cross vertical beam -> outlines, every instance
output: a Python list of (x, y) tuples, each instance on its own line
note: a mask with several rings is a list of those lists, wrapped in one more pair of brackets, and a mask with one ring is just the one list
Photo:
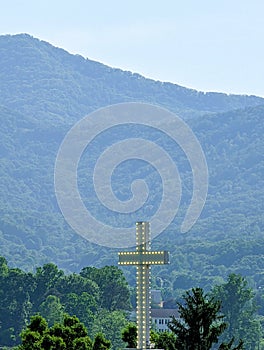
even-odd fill
[(137, 269), (137, 277), (136, 281), (137, 293), (137, 306), (136, 310), (137, 330), (137, 348), (142, 350), (150, 348), (150, 335), (151, 319), (150, 315), (151, 309), (150, 280), (151, 265), (156, 264), (169, 264), (169, 255), (167, 251), (150, 251), (150, 235), (149, 222), (136, 222), (136, 251), (128, 252), (119, 252), (119, 265), (136, 265)]
[[(137, 290), (137, 303), (136, 310), (137, 332), (137, 348), (142, 349), (146, 348), (149, 344), (150, 336), (150, 309), (151, 305), (150, 282), (150, 278), (151, 266), (148, 264), (142, 264), (137, 265), (136, 278), (137, 282), (136, 286)], [(136, 251), (140, 257), (146, 252), (150, 251), (150, 241), (149, 222), (137, 222), (136, 225)]]

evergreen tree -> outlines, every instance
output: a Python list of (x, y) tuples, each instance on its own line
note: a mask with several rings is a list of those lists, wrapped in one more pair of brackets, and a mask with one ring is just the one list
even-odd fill
[[(223, 315), (219, 314), (221, 302), (205, 294), (201, 288), (194, 288), (190, 291), (187, 291), (183, 297), (184, 304), (178, 304), (179, 308), (180, 319), (173, 318), (169, 326), (171, 330), (176, 336), (176, 348), (179, 350), (210, 350), (214, 344), (218, 342), (219, 337), (227, 327), (226, 323), (223, 320)], [(232, 349), (232, 343), (228, 344), (220, 344), (220, 350), (225, 345), (228, 349)]]

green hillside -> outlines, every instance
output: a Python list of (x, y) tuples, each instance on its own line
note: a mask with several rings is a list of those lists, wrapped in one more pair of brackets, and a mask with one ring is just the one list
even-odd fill
[(11, 36), (0, 36), (0, 74), (1, 84), (0, 105), (28, 114), (39, 120), (48, 120), (61, 119), (67, 124), (77, 120), (93, 110), (111, 104), (129, 101), (142, 101), (157, 104), (179, 113), (181, 117), (185, 115), (191, 117), (197, 113), (218, 112), (258, 105), (263, 103), (263, 99), (253, 96), (228, 95), (219, 93), (204, 93), (182, 87), (178, 85), (146, 79), (139, 75), (108, 67), (100, 63), (89, 60), (77, 55), (72, 55), (61, 49), (54, 47), (47, 43), (33, 38), (27, 34)]
[[(93, 245), (76, 235), (64, 220), (57, 205), (54, 190), (54, 163), (59, 146), (66, 133), (75, 122), (96, 109), (111, 104), (131, 101), (146, 102), (165, 107), (185, 119), (198, 138), (205, 152), (209, 170), (209, 190), (207, 202), (201, 217), (189, 233), (179, 234), (179, 225), (189, 203), (192, 189), (190, 168), (184, 154), (168, 141), (164, 141), (167, 149), (176, 160), (183, 180), (183, 197), (179, 214), (175, 220), (162, 236), (158, 237), (154, 244), (172, 252), (170, 270), (157, 269), (155, 273), (163, 280), (171, 280), (167, 293), (171, 293), (172, 282), (176, 288), (178, 279), (190, 275), (190, 283), (210, 284), (212, 280), (223, 277), (234, 270), (250, 276), (257, 284), (262, 284), (261, 272), (264, 266), (261, 248), (263, 241), (263, 173), (264, 167), (263, 158), (264, 148), (263, 135), (264, 99), (257, 97), (198, 92), (173, 84), (154, 81), (135, 74), (112, 68), (76, 55), (72, 55), (47, 43), (24, 34), (13, 36), (0, 36), (0, 154), (1, 158), (0, 169), (0, 254), (9, 260), (10, 265), (29, 270), (48, 262), (53, 262), (67, 271), (78, 271), (86, 265), (102, 266), (106, 264), (117, 264), (116, 251)], [(118, 176), (114, 187), (126, 190), (133, 172), (128, 164), (121, 169), (124, 176)], [(91, 193), (85, 189), (85, 176), (80, 179), (80, 186), (89, 205), (96, 206)], [(154, 139), (160, 136), (145, 130), (145, 136)], [(149, 189), (160, 191), (160, 185), (155, 182)], [(133, 272), (126, 271), (129, 278), (133, 282)], [(98, 211), (103, 221), (107, 215)], [(147, 180), (151, 180), (151, 175), (146, 171)], [(121, 129), (120, 134), (127, 136)]]

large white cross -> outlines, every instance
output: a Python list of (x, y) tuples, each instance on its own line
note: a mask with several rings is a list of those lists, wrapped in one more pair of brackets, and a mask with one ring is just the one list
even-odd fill
[(150, 251), (150, 235), (149, 222), (136, 222), (136, 251), (131, 251), (119, 252), (119, 265), (136, 265), (137, 271), (136, 288), (137, 286), (137, 306), (136, 310), (137, 330), (137, 348), (142, 350), (150, 348), (150, 335), (151, 319), (150, 315), (151, 309), (150, 280), (150, 275), (151, 265), (168, 264), (169, 262), (169, 255), (168, 251)]

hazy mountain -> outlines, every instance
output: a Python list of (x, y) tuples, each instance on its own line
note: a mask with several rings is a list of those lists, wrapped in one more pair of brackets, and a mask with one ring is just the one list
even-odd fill
[(100, 63), (89, 60), (77, 55), (72, 55), (47, 43), (33, 38), (28, 35), (5, 36), (0, 37), (0, 67), (1, 88), (0, 103), (6, 107), (30, 114), (40, 120), (58, 117), (69, 122), (78, 119), (94, 109), (111, 104), (128, 101), (141, 101), (154, 103), (165, 107), (184, 115), (192, 116), (192, 113), (219, 112), (249, 106), (255, 106), (263, 103), (263, 99), (253, 96), (228, 95), (219, 93), (204, 93), (182, 87), (178, 85), (146, 79), (139, 75), (108, 67)]
[[(0, 255), (5, 256), (12, 265), (29, 269), (51, 260), (63, 268), (74, 271), (88, 264), (100, 265), (117, 261), (116, 252), (92, 245), (75, 234), (63, 219), (56, 201), (53, 182), (54, 164), (59, 145), (66, 133), (75, 122), (97, 108), (120, 102), (135, 101), (147, 102), (166, 107), (185, 119), (197, 136), (204, 150), (209, 168), (209, 188), (208, 199), (201, 217), (190, 233), (183, 235), (177, 234), (180, 220), (188, 205), (192, 189), (190, 169), (183, 154), (168, 144), (168, 148), (178, 160), (179, 169), (183, 177), (183, 200), (179, 216), (156, 244), (169, 249), (174, 257), (170, 269), (176, 274), (192, 271), (194, 275), (210, 270), (209, 276), (223, 275), (233, 269), (248, 268), (248, 261), (254, 261), (254, 268), (249, 268), (248, 275), (256, 275), (264, 266), (256, 247), (263, 238), (263, 175), (264, 169), (263, 156), (264, 150), (263, 133), (264, 99), (259, 97), (197, 92), (174, 84), (154, 81), (135, 74), (112, 68), (76, 55), (72, 55), (47, 43), (24, 34), (0, 37), (0, 141), (1, 145), (0, 184)], [(117, 177), (116, 187), (125, 189), (130, 179), (129, 165), (122, 170), (124, 176)], [(91, 194), (85, 191), (82, 177), (80, 184), (86, 198), (95, 206)], [(247, 247), (241, 256), (239, 242)], [(97, 212), (104, 218), (104, 213)]]

